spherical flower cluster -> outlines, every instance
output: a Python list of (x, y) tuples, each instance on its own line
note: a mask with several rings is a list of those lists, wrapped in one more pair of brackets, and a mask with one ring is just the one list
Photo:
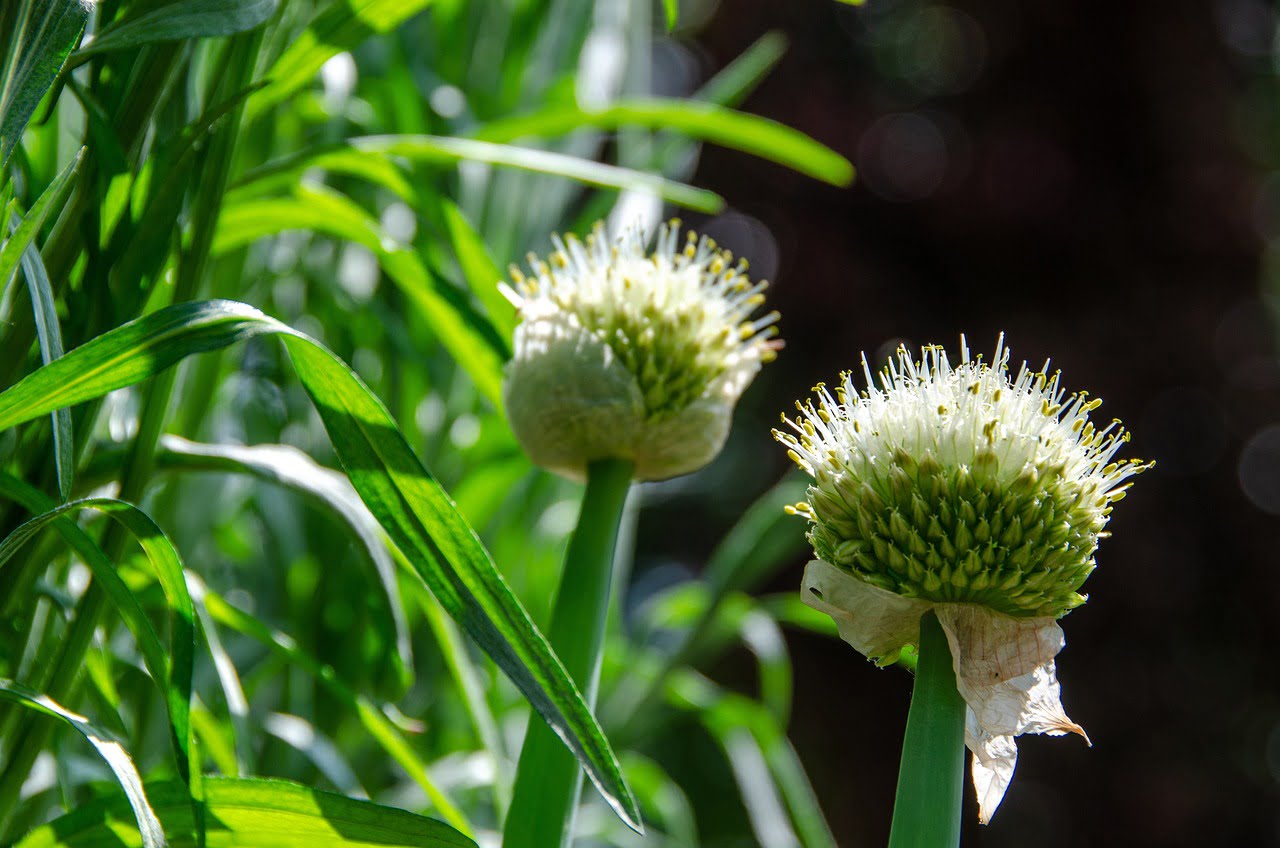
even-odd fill
[(1082, 392), (1067, 397), (1057, 375), (1023, 366), (1011, 380), (1002, 336), (991, 364), (970, 356), (962, 340), (961, 363), (953, 368), (941, 347), (925, 347), (919, 362), (901, 348), (882, 373), (878, 388), (864, 360), (865, 389), (858, 390), (847, 372), (833, 394), (822, 384), (815, 388), (817, 401), (797, 405), (799, 416), (783, 419), (791, 432), (774, 431), (793, 459), (813, 479), (805, 501), (790, 509), (810, 519), (810, 538), (818, 559), (805, 570), (804, 599), (835, 618), (844, 638), (869, 657), (885, 664), (918, 639), (920, 615), (933, 608), (949, 638), (960, 690), (970, 707), (969, 741), (983, 820), (988, 819), (1007, 787), (1017, 757), (1012, 737), (1024, 733), (1084, 732), (1063, 713), (1053, 659), (1064, 643), (1056, 620), (1086, 600), (1078, 591), (1095, 566), (1094, 554), (1115, 503), (1125, 496), (1129, 479), (1149, 466), (1136, 460), (1114, 461), (1129, 436), (1116, 420), (1101, 429), (1088, 419), (1101, 403)]
[(1102, 403), (1082, 392), (1067, 398), (1057, 375), (1031, 371), (1025, 364), (1012, 382), (1007, 374), (1008, 351), (1000, 344), (992, 367), (962, 351), (962, 365), (952, 369), (942, 348), (926, 348), (919, 363), (902, 350), (882, 374), (883, 391), (876, 389), (864, 362), (868, 388), (859, 392), (846, 372), (834, 398), (823, 385), (815, 388), (819, 403), (798, 404), (798, 420), (783, 419), (794, 432), (777, 434), (799, 466), (815, 478), (807, 501), (794, 507), (812, 520), (811, 540), (817, 556), (895, 594), (940, 602), (974, 602), (1013, 616), (1061, 615), (1086, 600), (1077, 591), (1094, 568), (1094, 553), (1114, 503), (1124, 497), (1129, 477), (1146, 467), (1136, 460), (1112, 461), (1129, 434), (1115, 421), (1099, 430), (1088, 418)]
[(511, 268), (514, 290), (507, 291), (520, 312), (512, 359), (504, 374), (503, 399), (514, 433), (536, 464), (579, 479), (590, 461), (618, 457), (634, 461), (636, 480), (664, 479), (697, 470), (716, 456), (726, 440), (734, 404), (762, 365), (775, 357), (777, 312), (751, 319), (763, 300), (764, 282), (751, 283), (746, 274), (747, 263), (690, 232), (680, 247), (678, 220), (660, 227), (652, 254), (639, 227), (610, 242), (600, 223), (586, 239), (552, 237), (556, 249), (546, 261), (530, 255), (531, 276)]

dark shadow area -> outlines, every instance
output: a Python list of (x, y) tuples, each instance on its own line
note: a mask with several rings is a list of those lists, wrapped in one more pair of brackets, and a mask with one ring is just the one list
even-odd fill
[[(990, 351), (1003, 330), (1017, 360), (1053, 361), (1069, 390), (1085, 389), (1107, 401), (1098, 416), (1122, 418), (1134, 435), (1130, 453), (1158, 462), (1117, 509), (1086, 590), (1092, 601), (1063, 620), (1068, 645), (1057, 663), (1067, 709), (1095, 741), (1024, 737), (1016, 778), (992, 825), (980, 829), (972, 796), (966, 799), (966, 846), (1212, 846), (1280, 844), (1280, 678), (1275, 674), (1280, 577), (1273, 554), (1280, 510), (1280, 376), (1264, 279), (1265, 244), (1274, 232), (1265, 187), (1280, 147), (1270, 116), (1277, 86), (1268, 55), (1275, 22), (1266, 4), (1244, 0), (1147, 4), (873, 1), (858, 10), (830, 2), (723, 1), (694, 46), (708, 71), (721, 67), (770, 27), (786, 31), (792, 49), (745, 109), (802, 129), (853, 159), (861, 175), (852, 191), (838, 191), (730, 151), (706, 149), (695, 182), (724, 194), (737, 214), (763, 223), (777, 244), (760, 246), (756, 227), (715, 221), (706, 226), (734, 251), (775, 250), (779, 263), (770, 304), (781, 310), (786, 349), (745, 397), (727, 457), (710, 470), (745, 467), (757, 478), (781, 476), (788, 462), (767, 431), (794, 399), (868, 355), (882, 361), (899, 341), (957, 346), (962, 331), (976, 350)], [(900, 670), (878, 671), (843, 643), (791, 633), (798, 692), (790, 730), (841, 846), (885, 843), (910, 685)], [(685, 539), (681, 562), (701, 563), (746, 496), (732, 489), (718, 502), (675, 495), (645, 515), (638, 538), (657, 557)], [(756, 686), (746, 652), (713, 673), (739, 689)], [(769, 589), (798, 588), (802, 559)]]

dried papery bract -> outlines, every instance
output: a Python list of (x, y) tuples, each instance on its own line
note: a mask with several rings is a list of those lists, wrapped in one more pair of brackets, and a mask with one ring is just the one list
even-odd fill
[(652, 253), (638, 227), (610, 242), (601, 224), (584, 240), (554, 237), (555, 250), (547, 260), (529, 256), (530, 276), (511, 268), (515, 288), (508, 290), (520, 313), (512, 360), (507, 366), (502, 395), (515, 435), (537, 465), (580, 479), (591, 460), (620, 457), (634, 462), (636, 480), (664, 479), (698, 470), (718, 454), (727, 436), (734, 405), (763, 363), (775, 357), (776, 311), (753, 320), (767, 284), (748, 280), (746, 261), (737, 261), (708, 238), (689, 233), (681, 248), (678, 220), (660, 227)]
[(809, 538), (818, 558), (805, 569), (803, 599), (836, 619), (843, 639), (880, 664), (894, 661), (904, 646), (918, 644), (921, 614), (934, 609), (948, 637), (960, 692), (970, 708), (965, 741), (974, 754), (972, 771), (983, 821), (989, 820), (1011, 779), (1017, 756), (1013, 738), (1023, 733), (1085, 733), (1063, 713), (1053, 659), (1064, 644), (1057, 620), (1087, 599), (1079, 590), (1095, 566), (1094, 554), (1115, 502), (1123, 498), (1133, 476), (1149, 466), (1136, 460), (1114, 460), (1128, 436), (1117, 420), (1100, 429), (1089, 418), (1102, 402), (1082, 392), (1067, 396), (1057, 375), (1023, 366), (1011, 377), (1002, 336), (991, 364), (970, 356), (962, 340), (961, 363), (953, 368), (941, 347), (926, 347), (918, 361), (902, 348), (875, 381), (864, 359), (865, 389), (858, 389), (847, 372), (833, 394), (822, 384), (815, 388), (816, 400), (799, 405), (795, 419), (782, 416), (788, 431), (774, 431), (795, 462), (814, 479), (805, 501), (791, 508), (810, 520)]

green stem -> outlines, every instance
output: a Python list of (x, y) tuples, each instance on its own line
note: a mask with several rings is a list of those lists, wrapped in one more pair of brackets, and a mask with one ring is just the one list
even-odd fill
[(966, 705), (958, 691), (948, 641), (935, 614), (929, 611), (922, 617), (918, 664), (904, 741), (889, 844), (890, 848), (955, 848), (959, 845), (965, 746), (964, 737)]
[[(633, 470), (632, 462), (620, 460), (601, 460), (588, 465), (587, 484), (577, 528), (571, 538), (552, 615), (548, 639), (588, 704), (594, 709), (618, 530)], [(583, 774), (573, 756), (547, 726), (534, 715), (530, 722), (519, 762), (512, 800), (504, 831), (503, 848), (555, 848), (569, 843)]]

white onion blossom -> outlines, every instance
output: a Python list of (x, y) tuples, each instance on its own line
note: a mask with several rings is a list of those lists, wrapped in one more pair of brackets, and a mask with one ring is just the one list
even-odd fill
[(960, 365), (952, 367), (942, 347), (925, 347), (918, 362), (902, 347), (881, 374), (878, 388), (864, 357), (865, 389), (858, 390), (847, 371), (833, 394), (821, 383), (794, 419), (782, 416), (789, 431), (774, 431), (795, 463), (813, 478), (805, 501), (788, 509), (807, 518), (816, 559), (807, 566), (801, 591), (804, 602), (834, 617), (842, 638), (880, 665), (895, 661), (905, 646), (918, 645), (920, 616), (934, 609), (947, 636), (960, 692), (968, 706), (966, 735), (983, 824), (1001, 802), (1016, 765), (1015, 737), (1023, 733), (1086, 734), (1064, 713), (1053, 659), (1065, 643), (1057, 620), (1087, 599), (1078, 590), (1095, 567), (1094, 554), (1114, 505), (1148, 463), (1113, 458), (1129, 437), (1117, 420), (1099, 429), (1088, 417), (1102, 403), (1083, 392), (1067, 396), (1057, 374), (1022, 366), (1011, 380), (1003, 335), (990, 365), (971, 356), (962, 338)]
[(609, 241), (600, 223), (586, 239), (553, 237), (555, 251), (545, 260), (529, 255), (530, 276), (512, 266), (513, 288), (506, 291), (520, 311), (512, 358), (504, 374), (503, 399), (514, 433), (536, 464), (574, 478), (582, 478), (589, 461), (620, 457), (634, 461), (636, 480), (665, 479), (699, 469), (718, 454), (727, 436), (734, 404), (763, 364), (776, 356), (776, 311), (753, 319), (767, 284), (747, 278), (747, 264), (690, 231), (681, 248), (678, 220), (660, 226), (652, 253), (638, 226)]

